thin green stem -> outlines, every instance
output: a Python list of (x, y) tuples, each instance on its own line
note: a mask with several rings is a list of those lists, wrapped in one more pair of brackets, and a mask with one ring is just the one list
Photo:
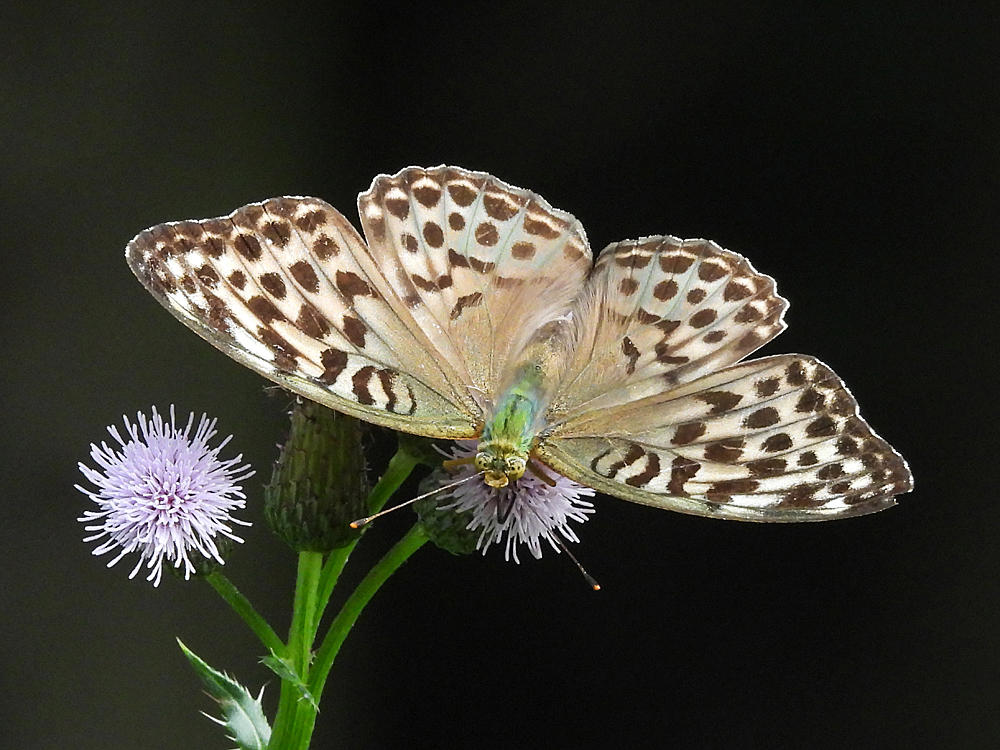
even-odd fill
[(309, 690), (318, 702), (335, 658), (344, 640), (363, 609), (392, 573), (429, 539), (419, 523), (413, 526), (403, 538), (399, 540), (367, 574), (350, 596), (334, 620), (317, 653), (315, 663), (309, 679)]
[(205, 580), (223, 597), (254, 632), (269, 651), (280, 655), (284, 649), (284, 644), (272, 628), (254, 608), (247, 598), (237, 590), (235, 586), (220, 572), (216, 571), (206, 576)]

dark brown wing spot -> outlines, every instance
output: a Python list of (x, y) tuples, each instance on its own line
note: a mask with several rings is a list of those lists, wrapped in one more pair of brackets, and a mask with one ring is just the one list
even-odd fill
[(386, 210), (392, 215), (401, 221), (406, 219), (409, 214), (410, 207), (408, 199), (404, 198), (390, 198), (385, 201)]
[(786, 451), (792, 448), (793, 442), (790, 436), (786, 433), (776, 433), (765, 439), (761, 447), (766, 452), (775, 452)]
[(689, 361), (689, 357), (682, 355), (670, 355), (671, 349), (664, 340), (656, 344), (654, 348), (654, 353), (657, 360), (663, 364), (674, 365), (684, 364)]
[(469, 259), (465, 256), (459, 254), (453, 249), (448, 249), (448, 260), (453, 266), (460, 267), (464, 267), (468, 268), (470, 266)]
[(762, 429), (777, 424), (780, 420), (780, 416), (777, 410), (772, 407), (764, 407), (753, 412), (744, 419), (744, 425), (749, 428), (754, 429)]
[(453, 212), (449, 214), (448, 219), (449, 226), (452, 230), (457, 231), (464, 229), (465, 225), (465, 218), (459, 212)]
[(753, 294), (753, 290), (745, 285), (734, 280), (729, 282), (724, 289), (723, 298), (725, 302), (732, 302), (747, 298)]
[(393, 412), (397, 401), (395, 393), (393, 389), (393, 371), (386, 369), (380, 369), (377, 372), (383, 390), (387, 397), (386, 403), (384, 407), (386, 411)]
[(640, 353), (630, 338), (626, 336), (622, 341), (622, 350), (628, 361), (626, 368), (626, 373), (630, 375), (635, 373), (636, 363), (640, 355)]
[(730, 392), (722, 391), (712, 391), (695, 394), (695, 398), (703, 401), (711, 406), (710, 415), (717, 415), (729, 410), (736, 406), (743, 399), (742, 395)]
[(412, 189), (413, 195), (419, 203), (427, 208), (432, 208), (437, 204), (441, 197), (442, 193), (438, 187), (427, 185)]
[(435, 222), (427, 221), (423, 228), (423, 235), (425, 240), (431, 247), (438, 248), (442, 247), (444, 243), (444, 236), (442, 228)]
[(245, 287), (247, 279), (246, 275), (241, 270), (236, 270), (231, 273), (228, 279), (230, 284), (237, 289), (241, 290)]
[(424, 291), (430, 292), (437, 291), (437, 287), (434, 281), (425, 278), (417, 274), (413, 274), (409, 277), (415, 286)]
[(707, 343), (713, 344), (723, 340), (728, 333), (724, 330), (719, 329), (719, 330), (712, 331), (706, 334), (703, 339)]
[(857, 441), (849, 437), (841, 437), (836, 444), (837, 452), (841, 455), (856, 455), (859, 451), (859, 447)]
[(659, 282), (654, 288), (653, 292), (653, 296), (660, 301), (666, 301), (674, 297), (678, 291), (678, 284), (672, 279)]
[(711, 308), (706, 308), (699, 311), (692, 316), (689, 322), (692, 327), (697, 328), (701, 328), (706, 326), (715, 321), (717, 317), (717, 311)]
[(366, 366), (359, 369), (352, 378), (352, 390), (358, 402), (364, 405), (372, 405), (375, 401), (369, 390), (369, 383), (372, 377), (376, 372), (376, 368), (371, 366)]
[(501, 221), (505, 221), (517, 214), (519, 207), (503, 195), (491, 194), (486, 194), (483, 200), (483, 204), (487, 214), (492, 218)]
[(491, 272), (495, 269), (495, 264), (491, 262), (482, 261), (474, 257), (468, 257), (468, 266), (473, 270), (484, 275)]
[(755, 390), (758, 396), (762, 398), (768, 397), (777, 392), (780, 386), (780, 380), (776, 377), (770, 377), (755, 382)]
[(262, 255), (262, 249), (259, 241), (256, 236), (249, 234), (237, 234), (233, 240), (234, 245), (238, 253), (247, 260), (252, 261), (258, 261)]
[(536, 247), (532, 242), (520, 241), (513, 244), (511, 248), (511, 253), (514, 258), (520, 260), (527, 260), (532, 258), (536, 252)]
[(660, 469), (659, 456), (652, 452), (645, 452), (646, 462), (646, 467), (640, 473), (630, 477), (625, 480), (625, 484), (635, 487), (642, 487), (646, 485), (653, 479), (659, 475)]
[(620, 293), (626, 296), (629, 296), (635, 293), (639, 287), (639, 283), (634, 278), (628, 277), (620, 280), (619, 285), (619, 289)]
[(349, 304), (353, 304), (353, 297), (358, 296), (374, 296), (374, 292), (370, 286), (360, 277), (355, 273), (347, 271), (337, 271), (335, 279), (336, 286), (342, 294), (346, 297)]
[(819, 484), (802, 483), (792, 487), (779, 504), (781, 507), (794, 508), (808, 508), (822, 505), (822, 501), (817, 501), (814, 497), (815, 493), (823, 486)]
[(342, 322), (342, 332), (349, 341), (360, 349), (365, 346), (365, 335), (368, 330), (366, 326), (359, 318), (347, 315), (344, 315)]
[(797, 462), (800, 466), (810, 466), (818, 463), (818, 458), (813, 451), (806, 451), (799, 455)]
[(837, 432), (837, 424), (835, 420), (828, 415), (823, 415), (806, 426), (805, 432), (806, 436), (812, 438), (834, 436)]
[(275, 320), (284, 320), (285, 318), (275, 305), (269, 300), (262, 296), (257, 295), (250, 298), (247, 302), (247, 306), (255, 316), (265, 324), (269, 323)]
[(778, 475), (785, 472), (787, 464), (786, 460), (782, 458), (763, 458), (747, 462), (746, 466), (753, 476), (758, 477), (768, 477)]
[(681, 425), (677, 428), (673, 437), (670, 442), (675, 445), (685, 445), (693, 442), (706, 433), (708, 427), (702, 422), (689, 422)]
[(320, 356), (320, 361), (324, 368), (323, 374), (319, 376), (320, 382), (329, 385), (334, 384), (338, 376), (346, 369), (348, 362), (348, 357), (347, 353), (336, 349), (326, 349)]
[(266, 238), (279, 247), (283, 247), (288, 244), (292, 236), (290, 225), (284, 221), (272, 221), (264, 224), (260, 231)]
[(662, 272), (670, 274), (683, 274), (688, 270), (693, 262), (693, 259), (685, 255), (679, 254), (667, 254), (659, 256), (659, 262)]
[(825, 400), (824, 396), (813, 388), (808, 388), (800, 397), (796, 405), (796, 411), (803, 412), (819, 411), (823, 407)]
[(258, 336), (272, 351), (275, 357), (274, 362), (281, 369), (287, 371), (295, 371), (297, 367), (296, 358), (302, 356), (300, 352), (272, 328), (262, 325), (258, 330)]
[(733, 320), (737, 323), (741, 324), (753, 322), (760, 320), (763, 317), (761, 312), (753, 305), (748, 303), (734, 316)]
[(463, 184), (450, 184), (447, 188), (449, 194), (455, 203), (462, 207), (467, 207), (476, 199), (477, 193), (469, 187)]
[(321, 224), (325, 223), (327, 218), (325, 211), (319, 210), (314, 210), (298, 218), (295, 223), (300, 230), (311, 233), (317, 229)]
[(273, 272), (268, 272), (260, 275), (260, 284), (269, 294), (278, 299), (283, 299), (286, 294), (286, 286), (281, 276)]
[(805, 384), (807, 380), (806, 372), (801, 362), (794, 361), (786, 367), (786, 380), (788, 384), (794, 387), (800, 386)]
[(689, 494), (684, 488), (684, 484), (694, 476), (701, 467), (699, 463), (683, 456), (678, 456), (674, 458), (671, 467), (671, 477), (668, 483), (667, 488), (668, 492), (673, 495), (685, 496)]
[(698, 272), (698, 277), (702, 280), (708, 282), (712, 282), (722, 278), (729, 273), (729, 269), (722, 265), (708, 261), (704, 261), (699, 265)]
[(731, 499), (733, 494), (748, 494), (753, 492), (758, 489), (760, 482), (754, 479), (745, 478), (739, 479), (724, 480), (713, 483), (706, 492), (706, 497), (717, 502), (727, 502)]
[(403, 246), (408, 252), (415, 253), (419, 247), (419, 243), (416, 237), (409, 233), (405, 232), (401, 234), (401, 241)]
[(540, 236), (546, 239), (555, 239), (560, 235), (560, 231), (549, 224), (548, 221), (541, 218), (536, 219), (526, 215), (524, 223), (524, 228), (527, 233), (533, 235)]
[(706, 459), (723, 463), (735, 463), (741, 456), (746, 442), (740, 438), (727, 438), (708, 445), (704, 451), (704, 455)]
[(201, 282), (209, 287), (213, 287), (219, 282), (219, 276), (213, 267), (207, 264), (205, 264), (196, 270), (195, 273), (198, 278)]
[(295, 322), (296, 327), (308, 336), (315, 338), (320, 338), (328, 333), (330, 329), (329, 321), (321, 314), (316, 310), (307, 304), (303, 304), (300, 309), (300, 312)]
[(630, 248), (627, 252), (615, 254), (615, 262), (617, 266), (641, 269), (645, 268), (652, 261), (652, 256), (648, 254), (636, 252)]
[(829, 480), (839, 478), (845, 474), (842, 464), (838, 462), (826, 465), (819, 469), (816, 476), (822, 480)]
[(298, 261), (290, 266), (289, 270), (294, 280), (304, 289), (309, 292), (314, 294), (319, 291), (319, 280), (311, 263), (304, 261)]
[(483, 296), (481, 292), (476, 292), (472, 294), (459, 297), (450, 314), (450, 319), (454, 320), (458, 319), (464, 310), (469, 307), (473, 307), (480, 304)]
[(689, 291), (686, 297), (689, 304), (697, 304), (703, 301), (707, 296), (707, 290), (700, 288), (696, 288)]
[(313, 251), (320, 260), (325, 260), (339, 253), (339, 247), (335, 241), (330, 237), (326, 235), (320, 235), (313, 241)]
[(645, 455), (645, 451), (639, 445), (632, 443), (622, 458), (612, 464), (605, 475), (609, 478), (614, 478), (620, 470), (633, 464)]
[(496, 226), (489, 222), (483, 222), (478, 225), (475, 230), (475, 237), (477, 242), (482, 245), (489, 247), (496, 245), (499, 240), (499, 234)]

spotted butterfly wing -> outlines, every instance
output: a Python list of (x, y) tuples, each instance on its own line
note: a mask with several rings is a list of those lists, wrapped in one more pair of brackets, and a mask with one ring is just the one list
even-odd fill
[(555, 470), (579, 482), (632, 501), (689, 513), (741, 520), (774, 521), (825, 520), (877, 511), (892, 504), (892, 496), (910, 490), (910, 474), (903, 459), (859, 417), (855, 400), (839, 378), (820, 361), (800, 355), (783, 355), (733, 364), (781, 332), (787, 302), (776, 294), (773, 278), (757, 273), (744, 258), (705, 241), (655, 237), (610, 246), (603, 251), (577, 307), (577, 346), (547, 416), (548, 426), (540, 435), (536, 455)]
[(368, 244), (335, 208), (316, 198), (284, 197), (248, 205), (223, 218), (162, 224), (140, 233), (127, 245), (126, 258), (137, 277), (172, 314), (234, 359), (305, 397), (373, 423), (430, 437), (473, 438), (483, 430), (483, 406), (495, 392), (497, 376), (524, 331), (567, 306), (579, 290), (591, 264), (590, 251), (579, 223), (529, 191), (517, 189), (482, 173), (442, 167), (435, 169), (407, 169), (394, 176), (380, 175), (358, 201)]

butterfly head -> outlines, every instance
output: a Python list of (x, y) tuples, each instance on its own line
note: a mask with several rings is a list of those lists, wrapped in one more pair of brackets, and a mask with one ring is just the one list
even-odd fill
[(474, 463), (477, 471), (483, 475), (484, 482), (490, 487), (501, 488), (508, 486), (510, 482), (520, 479), (525, 472), (527, 464), (527, 456), (514, 445), (501, 441), (488, 441), (480, 444)]

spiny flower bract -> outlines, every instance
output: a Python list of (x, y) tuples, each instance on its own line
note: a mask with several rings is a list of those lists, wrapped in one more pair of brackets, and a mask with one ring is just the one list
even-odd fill
[[(555, 486), (550, 486), (529, 471), (510, 486), (500, 489), (492, 488), (480, 481), (466, 481), (448, 490), (439, 508), (469, 515), (468, 530), (480, 529), (477, 546), (484, 554), (491, 544), (504, 542), (505, 558), (518, 562), (518, 546), (524, 544), (536, 559), (542, 556), (541, 540), (547, 541), (557, 553), (561, 550), (557, 536), (569, 542), (580, 542), (569, 521), (584, 522), (594, 511), (592, 503), (581, 498), (595, 496), (595, 491), (560, 475), (554, 475)], [(461, 466), (452, 474), (433, 475), (441, 486), (476, 475), (476, 470), (470, 463)], [(461, 441), (452, 450), (448, 458), (460, 459), (475, 455), (478, 441)]]
[(191, 414), (185, 427), (177, 428), (173, 405), (168, 423), (153, 407), (151, 419), (139, 412), (135, 423), (124, 417), (125, 438), (114, 425), (107, 428), (119, 447), (91, 444), (90, 456), (100, 469), (78, 464), (82, 474), (97, 487), (96, 491), (74, 485), (101, 507), (96, 511), (86, 511), (79, 521), (94, 523), (85, 527), (88, 532), (97, 532), (83, 541), (105, 540), (92, 552), (95, 556), (118, 550), (108, 568), (130, 553), (139, 551), (140, 557), (129, 577), (134, 577), (144, 564), (151, 570), (146, 579), (158, 586), (164, 561), (184, 570), (185, 579), (196, 571), (192, 554), (224, 564), (216, 537), (243, 541), (232, 532), (231, 524), (251, 525), (232, 517), (231, 510), (245, 507), (245, 496), (239, 483), (255, 474), (247, 464), (239, 465), (243, 454), (224, 461), (218, 456), (232, 436), (213, 449), (207, 444), (216, 434), (216, 422), (203, 414), (193, 433), (195, 414)]

